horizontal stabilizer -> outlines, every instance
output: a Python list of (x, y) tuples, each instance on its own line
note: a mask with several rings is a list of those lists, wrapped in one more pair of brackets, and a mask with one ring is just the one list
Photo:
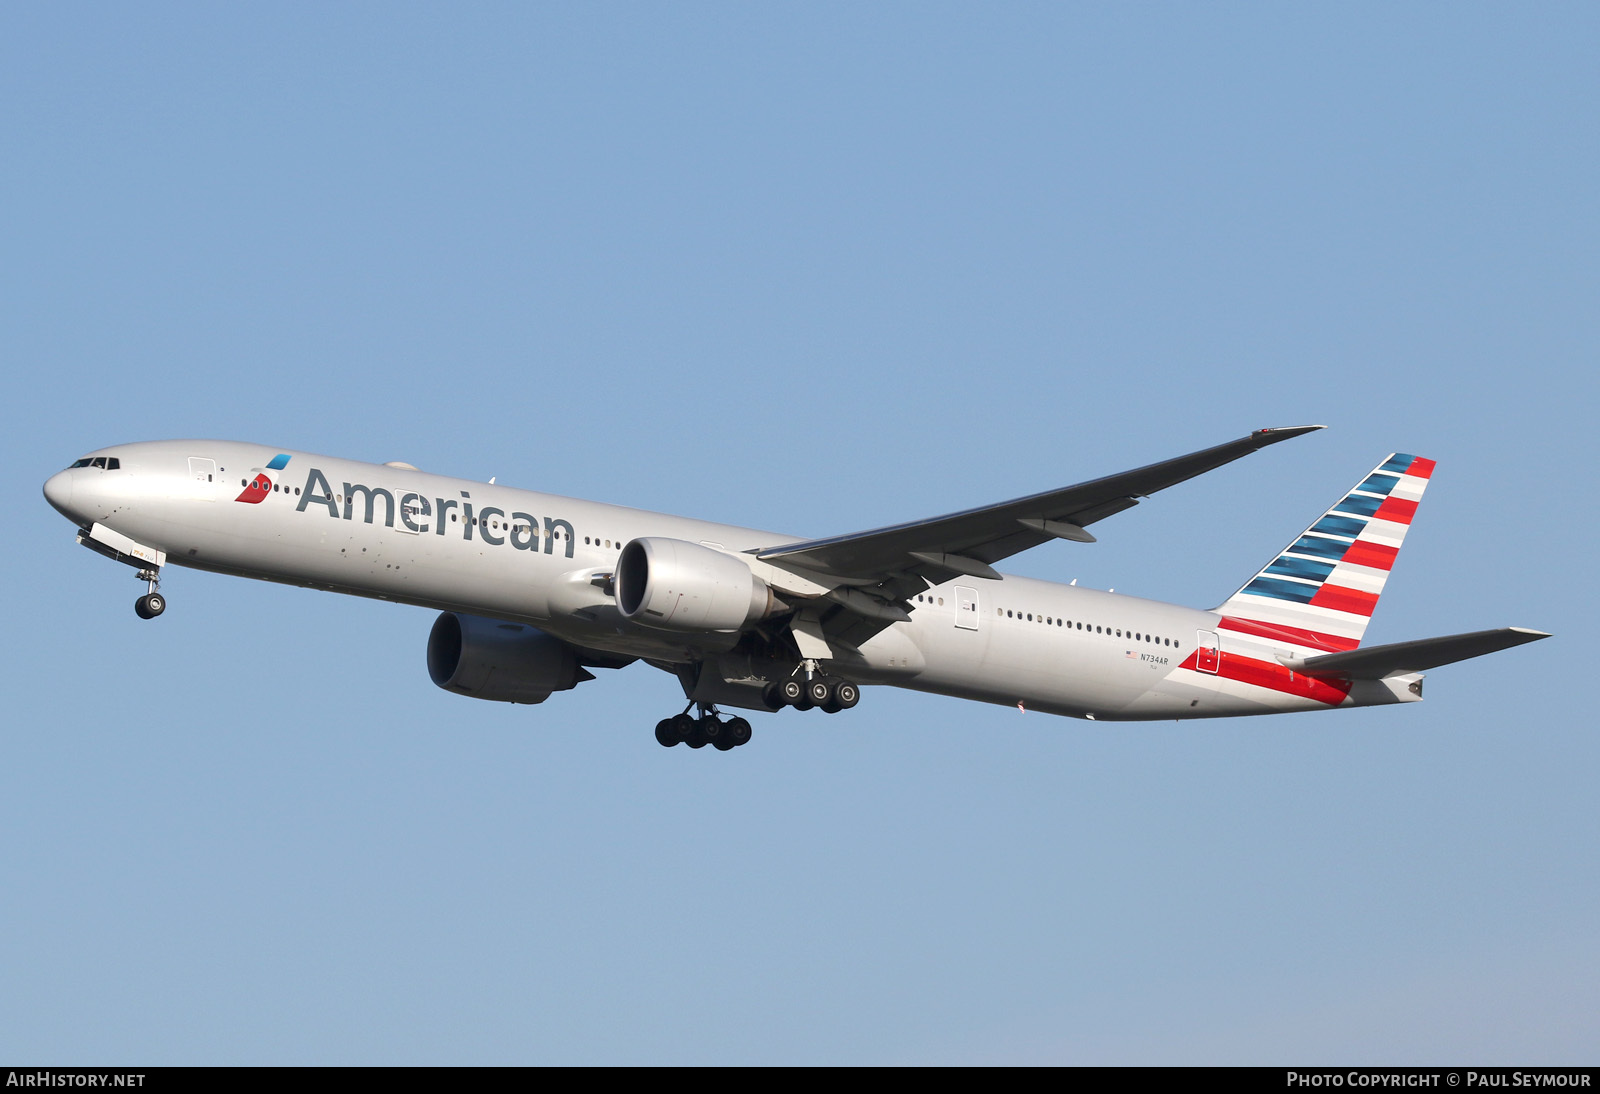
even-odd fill
[(1549, 633), (1523, 628), (1509, 627), (1391, 644), (1302, 658), (1280, 658), (1284, 665), (1294, 671), (1315, 676), (1336, 676), (1351, 679), (1377, 679), (1425, 670), (1491, 653), (1548, 637)]

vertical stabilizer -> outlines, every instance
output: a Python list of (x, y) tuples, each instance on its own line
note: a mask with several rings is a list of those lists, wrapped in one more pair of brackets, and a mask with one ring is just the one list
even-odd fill
[(1338, 652), (1358, 647), (1436, 463), (1430, 459), (1395, 453), (1375, 469), (1242, 588), (1219, 607), (1223, 628), (1302, 646)]

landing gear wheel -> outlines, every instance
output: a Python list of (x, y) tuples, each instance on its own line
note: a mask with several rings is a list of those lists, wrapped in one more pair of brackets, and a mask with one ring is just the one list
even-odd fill
[(672, 747), (682, 742), (682, 738), (674, 726), (674, 719), (665, 719), (657, 723), (655, 730), (655, 736), (659, 744), (665, 747)]
[(832, 686), (826, 681), (822, 679), (815, 679), (807, 687), (807, 695), (812, 705), (825, 707), (832, 701)]
[(697, 734), (702, 742), (716, 745), (720, 750), (725, 750), (722, 740), (723, 734), (723, 724), (719, 718), (712, 714), (701, 715), (697, 722)]
[(698, 737), (698, 724), (696, 719), (685, 713), (676, 716), (669, 720), (674, 734), (679, 740), (693, 748), (703, 747), (705, 742), (703, 737)]
[(859, 702), (860, 696), (859, 686), (847, 681), (840, 681), (834, 689), (834, 699), (837, 705), (841, 710), (853, 708)]
[(782, 681), (778, 686), (778, 694), (782, 702), (798, 710), (810, 710), (814, 704), (809, 694), (809, 685), (797, 677), (791, 677)]
[(717, 743), (717, 748), (731, 748), (743, 745), (749, 741), (752, 735), (752, 728), (749, 722), (741, 717), (734, 717), (725, 724), (722, 740)]
[(159, 568), (146, 568), (138, 571), (137, 579), (147, 584), (147, 593), (136, 600), (135, 605), (136, 614), (143, 619), (154, 619), (165, 611), (165, 601), (158, 591), (159, 583)]

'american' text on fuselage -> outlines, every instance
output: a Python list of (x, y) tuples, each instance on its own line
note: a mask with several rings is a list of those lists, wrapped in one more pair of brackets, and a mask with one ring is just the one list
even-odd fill
[[(507, 514), (501, 509), (490, 505), (475, 510), (469, 491), (461, 491), (461, 499), (430, 498), (413, 491), (400, 492), (398, 504), (393, 491), (344, 481), (342, 493), (337, 495), (321, 469), (310, 469), (295, 511), (304, 512), (311, 506), (325, 506), (331, 519), (355, 520), (355, 495), (360, 492), (364, 499), (363, 523), (374, 524), (378, 499), (383, 499), (383, 525), (394, 528), (397, 513), (407, 533), (446, 535), (446, 523), (460, 523), (464, 540), (471, 541), (475, 536), (493, 547), (509, 543), (515, 550), (538, 551), (541, 521), (524, 511)], [(557, 539), (564, 539), (565, 557), (573, 557), (575, 536), (572, 524), (564, 519), (545, 517), (542, 523), (545, 554), (553, 554)], [(343, 498), (342, 514), (337, 499)]]

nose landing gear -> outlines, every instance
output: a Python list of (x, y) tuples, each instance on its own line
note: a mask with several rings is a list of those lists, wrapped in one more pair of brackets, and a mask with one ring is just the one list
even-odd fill
[(165, 609), (165, 599), (159, 592), (159, 569), (142, 569), (137, 574), (137, 578), (147, 582), (149, 592), (135, 600), (135, 613), (142, 619), (152, 619), (161, 615)]

